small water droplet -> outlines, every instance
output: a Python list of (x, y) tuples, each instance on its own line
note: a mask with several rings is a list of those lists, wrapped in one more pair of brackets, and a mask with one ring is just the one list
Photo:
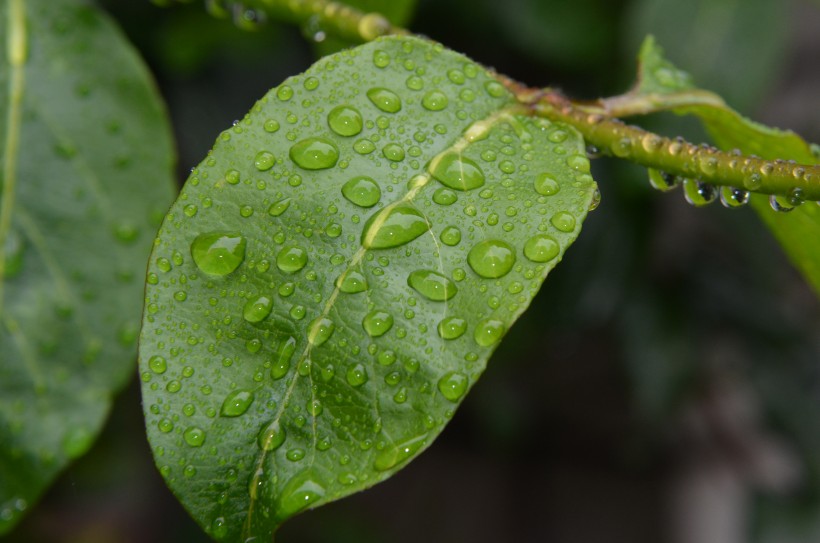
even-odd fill
[(683, 188), (685, 200), (690, 204), (697, 207), (704, 206), (713, 202), (718, 196), (718, 190), (716, 186), (708, 184), (692, 179), (685, 179), (683, 182)]
[(554, 239), (547, 235), (537, 235), (532, 237), (525, 243), (524, 250), (524, 254), (530, 261), (541, 263), (550, 261), (558, 255), (560, 249), (558, 244)]
[(292, 516), (308, 507), (323, 498), (325, 494), (325, 487), (320, 482), (312, 470), (308, 469), (292, 478), (284, 487), (279, 497), (277, 511), (277, 517), (283, 520)]
[(773, 194), (769, 196), (769, 203), (771, 208), (775, 211), (783, 213), (790, 212), (795, 209), (796, 205), (793, 204), (788, 197), (780, 195), (775, 195)]
[(149, 360), (149, 368), (155, 373), (160, 374), (164, 373), (167, 369), (167, 363), (165, 358), (158, 355), (153, 355)]
[(346, 137), (357, 135), (362, 131), (363, 125), (363, 120), (361, 115), (358, 110), (350, 106), (341, 105), (336, 107), (329, 113), (327, 118), (329, 127), (337, 134)]
[(94, 439), (94, 434), (84, 427), (74, 427), (65, 434), (62, 441), (62, 449), (64, 454), (71, 459), (77, 458), (87, 451), (92, 444)]
[(720, 198), (721, 204), (725, 207), (732, 209), (741, 207), (748, 203), (751, 194), (745, 190), (727, 186), (723, 186), (720, 190)]
[(575, 228), (576, 224), (576, 220), (574, 216), (567, 212), (557, 212), (550, 219), (551, 224), (557, 229), (562, 232), (572, 232)]
[(466, 320), (453, 316), (446, 317), (440, 321), (437, 328), (440, 337), (447, 340), (451, 340), (459, 338), (466, 332), (467, 326)]
[(422, 213), (411, 205), (404, 203), (388, 207), (379, 211), (369, 218), (362, 231), (361, 243), (365, 249), (380, 249), (396, 247), (408, 243), (422, 235), (429, 229), (430, 225)]
[(461, 240), (461, 232), (457, 227), (453, 226), (447, 226), (442, 232), (440, 236), (441, 241), (446, 245), (450, 246), (454, 246), (459, 244)]
[(371, 88), (366, 93), (369, 100), (379, 109), (385, 112), (394, 113), (400, 111), (402, 106), (400, 97), (396, 93), (384, 88)]
[(228, 394), (224, 400), (220, 410), (220, 415), (224, 417), (236, 417), (245, 413), (248, 409), (254, 400), (254, 394), (252, 391), (244, 390), (237, 390)]
[(651, 168), (647, 169), (650, 186), (655, 189), (664, 192), (670, 191), (678, 186), (680, 182), (680, 178), (672, 174), (656, 169)]
[(458, 200), (457, 194), (453, 191), (446, 188), (440, 187), (434, 193), (432, 198), (434, 202), (440, 205), (447, 206), (451, 205)]
[(422, 106), (426, 109), (432, 111), (439, 111), (445, 109), (448, 104), (448, 99), (446, 95), (439, 90), (431, 90), (426, 93), (422, 99)]
[(271, 153), (267, 151), (260, 151), (255, 157), (254, 161), (254, 165), (258, 171), (266, 171), (271, 169), (274, 165), (276, 161), (275, 156)]
[(474, 338), (477, 343), (482, 346), (487, 347), (491, 346), (498, 342), (504, 334), (506, 330), (503, 322), (495, 319), (487, 319), (478, 324), (474, 332)]
[(318, 347), (325, 343), (332, 335), (335, 329), (335, 324), (328, 317), (317, 317), (308, 325), (308, 340), (313, 346)]
[(405, 157), (405, 152), (403, 148), (399, 145), (394, 143), (390, 143), (385, 145), (382, 151), (384, 157), (393, 162), (401, 162)]
[(384, 68), (388, 66), (390, 62), (390, 55), (383, 50), (376, 50), (373, 55), (373, 62), (376, 67), (380, 68)]
[(510, 245), (503, 241), (499, 240), (486, 240), (475, 245), (470, 251), (468, 257), (468, 262), (470, 266), (479, 276), (487, 278), (498, 278), (507, 274), (512, 268), (516, 260), (515, 253)]
[(376, 337), (382, 336), (392, 328), (394, 320), (391, 314), (385, 311), (379, 310), (373, 310), (365, 316), (362, 322), (363, 327), (370, 337)]
[(276, 262), (278, 268), (283, 272), (291, 274), (299, 271), (304, 268), (308, 260), (306, 250), (299, 246), (288, 246), (279, 251)]
[(224, 517), (218, 517), (213, 520), (211, 527), (211, 535), (216, 539), (222, 539), (228, 535), (228, 526), (226, 521)]
[(245, 320), (251, 323), (257, 323), (262, 321), (271, 313), (273, 305), (273, 299), (267, 296), (261, 296), (250, 300), (245, 305), (243, 311), (243, 316)]
[(452, 402), (457, 402), (460, 398), (464, 396), (468, 386), (468, 380), (466, 376), (457, 372), (452, 371), (443, 375), (439, 380), (437, 386), (442, 395), (448, 400)]
[(225, 276), (237, 269), (245, 258), (246, 241), (244, 237), (236, 233), (218, 232), (210, 232), (199, 235), (191, 244), (191, 253), (197, 267), (204, 273), (215, 276)]
[(535, 190), (540, 194), (547, 196), (554, 195), (560, 190), (560, 186), (556, 180), (551, 175), (544, 173), (542, 173), (535, 178), (534, 185)]
[(283, 198), (271, 204), (268, 210), (269, 215), (274, 216), (279, 216), (283, 214), (287, 210), (291, 203), (291, 198)]
[(316, 170), (327, 169), (335, 166), (339, 157), (339, 151), (335, 144), (329, 140), (322, 138), (315, 137), (301, 140), (290, 147), (289, 155), (292, 161), (305, 170)]
[(378, 203), (381, 198), (381, 190), (378, 184), (372, 178), (365, 176), (358, 176), (349, 180), (343, 185), (341, 190), (344, 197), (352, 203), (361, 207), (369, 208)]
[(434, 301), (445, 301), (450, 299), (455, 296), (458, 290), (455, 284), (447, 277), (437, 272), (430, 270), (417, 270), (408, 275), (408, 285), (427, 298)]
[(371, 153), (376, 149), (375, 144), (371, 140), (362, 138), (356, 141), (353, 147), (355, 152), (363, 155)]
[(439, 155), (432, 160), (429, 166), (429, 170), (432, 176), (443, 184), (450, 188), (462, 191), (468, 191), (482, 186), (485, 182), (485, 177), (483, 172), (476, 162), (470, 159), (462, 156), (457, 152), (451, 151)]
[(348, 270), (341, 275), (340, 275), (336, 282), (336, 286), (341, 292), (350, 293), (348, 294), (363, 292), (368, 289), (368, 285), (366, 279), (363, 274), (355, 270)]
[(277, 90), (277, 97), (282, 101), (287, 101), (291, 99), (293, 95), (293, 90), (290, 86), (286, 85), (281, 85)]
[(271, 377), (275, 380), (283, 378), (289, 371), (292, 357), (296, 349), (296, 338), (290, 337), (280, 345), (270, 371)]
[(279, 420), (273, 420), (264, 426), (258, 434), (257, 443), (260, 449), (267, 451), (272, 451), (280, 447), (284, 442), (286, 438), (286, 433), (284, 428), (280, 424)]
[(346, 374), (346, 379), (349, 384), (354, 387), (358, 387), (364, 384), (368, 381), (368, 376), (367, 372), (365, 368), (362, 364), (355, 364), (349, 368)]
[(374, 468), (378, 471), (385, 471), (391, 469), (413, 457), (426, 443), (427, 434), (425, 434), (401, 442), (389, 447), (387, 447), (378, 454), (374, 462)]
[(185, 441), (189, 446), (194, 447), (200, 447), (204, 442), (206, 436), (204, 431), (200, 428), (193, 426), (185, 430), (183, 437)]

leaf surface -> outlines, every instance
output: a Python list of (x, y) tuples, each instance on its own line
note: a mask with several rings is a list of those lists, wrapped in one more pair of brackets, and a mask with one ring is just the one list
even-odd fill
[(432, 443), (484, 369), (490, 355), (577, 235), (596, 191), (581, 137), (573, 129), (529, 117), (493, 75), (461, 55), (417, 38), (387, 38), (328, 57), (266, 94), (243, 120), (219, 136), (211, 153), (193, 172), (161, 228), (149, 268), (145, 320), (139, 345), (147, 430), (161, 474), (189, 511), (215, 539), (227, 541), (269, 538), (281, 522), (301, 511), (347, 495), (386, 479)]
[[(675, 107), (671, 110), (680, 115), (694, 115), (698, 117), (718, 147), (727, 150), (737, 149), (746, 155), (755, 155), (768, 160), (793, 160), (802, 164), (816, 164), (818, 160), (812, 145), (793, 132), (769, 127), (746, 118), (723, 103), (720, 98), (707, 91), (701, 91), (695, 88), (688, 74), (678, 69), (664, 58), (663, 51), (650, 36), (641, 48), (638, 84), (631, 92), (636, 95), (642, 95), (651, 100), (653, 95), (670, 95), (678, 93), (703, 97), (704, 104)], [(820, 213), (820, 208), (812, 202), (799, 206), (788, 212), (775, 212), (768, 202), (768, 198), (761, 195), (753, 195), (751, 205), (777, 239), (792, 262), (820, 296)]]
[(70, 460), (82, 454), (91, 445), (106, 417), (113, 393), (125, 383), (133, 370), (143, 284), (141, 279), (155, 229), (172, 195), (172, 146), (166, 118), (146, 70), (114, 25), (86, 2), (77, 0), (9, 0), (0, 6), (0, 148), (3, 152), (0, 204), (0, 460), (0, 533), (7, 532)]

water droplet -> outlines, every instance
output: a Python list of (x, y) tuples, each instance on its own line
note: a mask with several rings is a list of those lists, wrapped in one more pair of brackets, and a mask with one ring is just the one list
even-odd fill
[(362, 385), (368, 381), (368, 375), (365, 368), (362, 364), (355, 364), (349, 368), (346, 375), (346, 379), (349, 384), (354, 387), (358, 387)]
[(259, 448), (265, 451), (272, 451), (280, 447), (284, 442), (286, 438), (286, 433), (284, 428), (280, 426), (279, 420), (273, 420), (262, 428), (258, 435), (257, 442)]
[(94, 441), (94, 434), (85, 427), (75, 427), (67, 432), (63, 438), (62, 443), (62, 449), (65, 455), (71, 459), (77, 458), (87, 451)]
[(279, 216), (283, 214), (287, 210), (291, 203), (291, 198), (284, 198), (275, 202), (269, 207), (268, 211), (269, 215), (274, 216)]
[(339, 151), (335, 144), (328, 140), (323, 138), (307, 138), (296, 143), (290, 148), (289, 155), (292, 161), (305, 170), (316, 170), (327, 169), (335, 166), (339, 157)]
[(505, 242), (500, 240), (486, 240), (475, 245), (470, 251), (468, 257), (468, 262), (471, 268), (480, 276), (486, 278), (498, 278), (504, 276), (511, 270), (516, 259), (512, 247)]
[(379, 249), (396, 247), (410, 242), (423, 234), (429, 229), (430, 225), (422, 213), (410, 204), (398, 204), (381, 210), (370, 217), (364, 227), (361, 239), (362, 245), (367, 249)]
[(378, 337), (383, 335), (393, 327), (394, 320), (391, 314), (385, 311), (379, 310), (374, 310), (367, 314), (361, 324), (370, 337)]
[(205, 432), (201, 429), (197, 427), (188, 427), (183, 434), (183, 438), (188, 445), (192, 447), (200, 447), (204, 443), (205, 437)]
[(557, 181), (551, 175), (544, 173), (537, 176), (534, 182), (534, 189), (540, 194), (547, 196), (554, 195), (560, 190), (560, 186)]
[(378, 471), (385, 471), (391, 469), (413, 457), (426, 443), (427, 434), (424, 434), (401, 442), (393, 446), (387, 447), (378, 454), (374, 462), (374, 468)]
[(477, 163), (468, 158), (461, 156), (458, 152), (452, 151), (436, 156), (430, 164), (429, 169), (433, 177), (445, 185), (453, 189), (464, 191), (468, 191), (484, 185), (485, 181), (485, 177), (483, 172)]
[(358, 110), (352, 107), (342, 105), (335, 108), (329, 113), (327, 118), (329, 127), (337, 134), (346, 137), (357, 135), (362, 131), (363, 125), (363, 120), (361, 115)]
[(771, 208), (775, 211), (783, 213), (792, 211), (797, 206), (792, 203), (788, 197), (780, 195), (773, 195), (775, 194), (769, 196), (769, 203)]
[(432, 111), (439, 111), (445, 109), (448, 104), (448, 99), (445, 93), (438, 90), (431, 90), (425, 94), (422, 100), (422, 106), (426, 109)]
[(457, 194), (453, 191), (442, 187), (439, 187), (434, 193), (432, 198), (434, 202), (440, 205), (446, 206), (451, 205), (458, 200)]
[(505, 93), (505, 87), (500, 83), (496, 81), (487, 81), (484, 86), (487, 93), (492, 97), (497, 98), (503, 96)]
[(356, 152), (360, 154), (369, 154), (375, 150), (375, 145), (372, 141), (363, 138), (356, 141), (353, 147)]
[(542, 263), (550, 261), (558, 255), (559, 251), (559, 245), (554, 239), (546, 235), (537, 235), (532, 237), (525, 243), (524, 250), (524, 254), (530, 261)]
[(280, 345), (270, 371), (271, 377), (275, 380), (281, 379), (289, 372), (291, 360), (296, 348), (296, 338), (290, 337)]
[(155, 355), (149, 359), (149, 366), (151, 370), (155, 373), (160, 374), (164, 373), (167, 369), (167, 365), (166, 360), (163, 356)]
[(213, 520), (211, 527), (211, 535), (216, 539), (222, 539), (228, 535), (228, 526), (224, 517), (218, 517)]
[(455, 284), (447, 277), (437, 272), (429, 270), (416, 270), (409, 275), (408, 280), (408, 285), (427, 298), (434, 301), (445, 301), (450, 299), (455, 296), (458, 290)]
[(286, 484), (281, 493), (277, 509), (277, 517), (281, 519), (287, 518), (305, 509), (323, 498), (325, 494), (325, 489), (313, 472), (309, 469), (295, 476)]
[(336, 286), (342, 292), (349, 293), (349, 294), (362, 292), (368, 289), (368, 285), (366, 279), (360, 272), (353, 270), (348, 270), (341, 275), (340, 275), (336, 282)]
[(335, 323), (326, 317), (318, 317), (309, 323), (308, 332), (308, 340), (313, 346), (318, 347), (325, 343), (332, 335), (335, 329)]
[(287, 101), (291, 99), (293, 95), (293, 90), (290, 86), (286, 85), (281, 85), (277, 90), (277, 97), (282, 101)]
[(248, 409), (254, 400), (254, 394), (252, 391), (244, 390), (237, 390), (228, 394), (224, 400), (220, 410), (220, 415), (224, 417), (236, 417), (245, 413)]
[(442, 395), (449, 401), (456, 402), (465, 394), (468, 386), (468, 380), (466, 376), (457, 372), (448, 372), (439, 379), (437, 386)]
[(217, 276), (225, 276), (237, 269), (245, 258), (246, 241), (244, 237), (236, 233), (218, 232), (210, 232), (199, 235), (191, 244), (191, 253), (197, 267), (205, 274)]
[(446, 245), (450, 246), (454, 246), (459, 244), (461, 240), (461, 234), (460, 230), (456, 227), (452, 226), (447, 226), (442, 232), (440, 236), (441, 241)]
[(359, 176), (351, 179), (344, 184), (341, 190), (344, 197), (352, 203), (359, 206), (367, 208), (371, 207), (378, 203), (381, 197), (381, 190), (378, 184), (372, 178), (365, 176)]
[(279, 269), (286, 273), (294, 273), (304, 268), (308, 260), (307, 252), (301, 247), (297, 246), (288, 246), (279, 251), (276, 262)]
[(750, 193), (746, 190), (733, 187), (723, 186), (720, 190), (720, 201), (723, 206), (729, 208), (738, 208), (747, 204), (750, 198)]
[(380, 68), (384, 68), (388, 66), (390, 62), (390, 57), (388, 53), (382, 50), (376, 50), (373, 55), (373, 62), (376, 67)]
[(704, 206), (714, 201), (718, 196), (718, 190), (716, 186), (708, 184), (692, 179), (685, 179), (683, 182), (683, 188), (685, 200), (690, 204), (697, 207)]
[(243, 316), (245, 320), (251, 323), (258, 323), (265, 319), (271, 312), (273, 305), (273, 299), (267, 296), (261, 296), (248, 301), (245, 305), (243, 311)]
[(461, 318), (452, 316), (450, 317), (446, 317), (439, 322), (437, 329), (441, 338), (449, 340), (452, 340), (462, 336), (466, 332), (467, 326), (466, 321)]
[(379, 109), (385, 112), (394, 113), (400, 111), (402, 106), (400, 97), (396, 93), (384, 88), (372, 88), (367, 91), (367, 96), (372, 103)]
[(589, 173), (590, 169), (590, 163), (589, 159), (585, 156), (576, 154), (576, 155), (569, 156), (566, 160), (568, 166), (574, 170), (580, 173)]
[(271, 169), (274, 165), (276, 161), (275, 156), (271, 153), (267, 151), (260, 151), (255, 157), (254, 161), (254, 165), (258, 171), (266, 171)]
[(563, 232), (572, 232), (576, 225), (576, 220), (574, 216), (567, 212), (557, 212), (551, 217), (550, 221), (555, 228)]
[(493, 319), (487, 319), (478, 324), (474, 332), (474, 338), (477, 343), (482, 346), (487, 347), (491, 346), (498, 342), (504, 334), (506, 330), (503, 322)]
[(269, 119), (264, 122), (263, 127), (264, 130), (269, 133), (273, 133), (277, 132), (280, 128), (280, 123), (273, 119)]
[(655, 189), (663, 192), (667, 192), (677, 187), (681, 180), (676, 176), (660, 170), (650, 168), (647, 169), (650, 186)]
[(405, 152), (403, 148), (399, 145), (394, 143), (390, 143), (385, 145), (382, 151), (384, 157), (393, 162), (399, 162), (405, 159)]

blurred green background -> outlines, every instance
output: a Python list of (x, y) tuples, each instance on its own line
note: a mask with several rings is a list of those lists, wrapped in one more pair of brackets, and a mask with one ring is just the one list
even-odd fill
[[(653, 193), (641, 168), (607, 159), (593, 161), (604, 202), (586, 221), (583, 234), (492, 359), (488, 370), (435, 445), (391, 480), (359, 495), (305, 514), (282, 527), (277, 540), (288, 543), (405, 542), (696, 543), (810, 543), (820, 541), (820, 305), (751, 210), (693, 209), (677, 193)], [(647, 33), (655, 34), (670, 59), (746, 115), (820, 141), (820, 3), (801, 0), (419, 0), (409, 27), (531, 86), (556, 86), (577, 99), (619, 94), (631, 84), (638, 45)], [(219, 132), (243, 115), (269, 89), (314, 61), (314, 47), (299, 28), (268, 23), (249, 33), (206, 14), (199, 1), (162, 10), (145, 0), (105, 0), (100, 3), (120, 24), (153, 70), (172, 117), (179, 150), (179, 180), (204, 157)], [(106, 430), (92, 451), (68, 470), (6, 541), (63, 543), (198, 542), (207, 540), (166, 488), (155, 470), (144, 434), (137, 381), (119, 397)], [(663, 116), (640, 120), (654, 130), (704, 141), (693, 121)]]

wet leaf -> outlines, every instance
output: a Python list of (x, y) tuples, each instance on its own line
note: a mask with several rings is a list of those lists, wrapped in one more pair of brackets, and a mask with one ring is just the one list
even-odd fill
[(0, 148), (3, 152), (0, 203), (0, 471), (0, 533), (7, 532), (70, 460), (84, 453), (93, 442), (107, 414), (113, 394), (132, 374), (139, 323), (145, 261), (158, 223), (172, 197), (172, 146), (166, 118), (146, 69), (112, 23), (86, 2), (77, 0), (9, 0), (0, 6)]
[(301, 511), (343, 497), (389, 477), (432, 443), (484, 369), (488, 358), (577, 235), (596, 190), (580, 136), (571, 128), (529, 117), (492, 75), (466, 58), (430, 42), (412, 38), (386, 38), (321, 60), (304, 74), (289, 79), (262, 98), (244, 119), (221, 134), (207, 158), (195, 169), (162, 226), (149, 268), (148, 305), (139, 347), (147, 430), (161, 474), (202, 527), (220, 541), (267, 540), (281, 522)]

